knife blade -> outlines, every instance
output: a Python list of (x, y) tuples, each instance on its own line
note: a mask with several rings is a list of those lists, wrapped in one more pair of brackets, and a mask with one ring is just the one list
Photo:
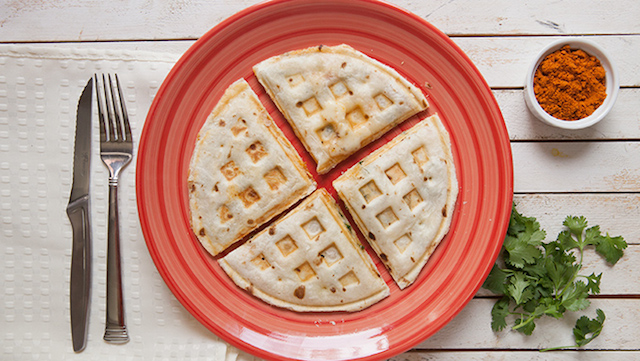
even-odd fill
[(73, 182), (68, 205), (66, 210), (73, 230), (72, 255), (70, 281), (70, 313), (73, 349), (76, 353), (82, 351), (86, 345), (91, 285), (91, 248), (90, 205), (89, 189), (90, 179), (92, 97), (93, 93), (93, 79), (89, 79), (80, 97), (77, 109), (73, 173)]

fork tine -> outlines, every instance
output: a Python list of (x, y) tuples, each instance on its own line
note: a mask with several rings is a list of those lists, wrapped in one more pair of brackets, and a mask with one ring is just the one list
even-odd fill
[(106, 103), (107, 112), (108, 116), (109, 132), (109, 141), (115, 141), (119, 139), (121, 135), (121, 131), (119, 130), (117, 112), (115, 108), (115, 104), (113, 88), (111, 84), (111, 77), (109, 73), (108, 77), (109, 81), (108, 83), (103, 73), (103, 80)]
[(115, 131), (117, 141), (123, 141), (124, 136), (123, 133), (123, 123), (121, 109), (117, 105), (118, 103), (122, 104), (122, 99), (116, 96), (113, 78), (112, 78), (111, 74), (108, 74), (109, 86), (112, 107), (114, 119), (114, 123), (113, 123)]
[(101, 92), (99, 86), (98, 78), (97, 74), (94, 74), (94, 78), (97, 98), (98, 112), (99, 117), (100, 137), (100, 142), (106, 142), (106, 131), (105, 118), (105, 114), (103, 106), (103, 100)]
[(130, 124), (124, 98), (119, 80), (118, 76), (119, 75), (115, 74), (116, 81), (120, 103), (124, 129), (124, 141), (130, 141), (132, 140)]

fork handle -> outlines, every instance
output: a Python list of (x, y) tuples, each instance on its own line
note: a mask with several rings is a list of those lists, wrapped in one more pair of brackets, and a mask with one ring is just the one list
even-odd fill
[(129, 337), (126, 326), (123, 299), (121, 264), (119, 223), (118, 212), (118, 184), (117, 180), (109, 179), (109, 208), (108, 231), (107, 270), (106, 315), (106, 324), (104, 340), (111, 343), (125, 343), (129, 341)]

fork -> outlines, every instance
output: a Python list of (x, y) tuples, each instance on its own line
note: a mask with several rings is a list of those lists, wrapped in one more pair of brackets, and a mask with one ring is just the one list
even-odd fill
[[(102, 73), (102, 87), (99, 86), (97, 73), (95, 77), (100, 129), (100, 155), (103, 162), (109, 170), (109, 207), (108, 230), (107, 270), (106, 303), (106, 325), (103, 339), (110, 343), (125, 343), (129, 341), (125, 318), (123, 298), (120, 247), (120, 238), (118, 214), (118, 184), (120, 172), (131, 160), (133, 151), (131, 131), (127, 112), (118, 76), (115, 75), (117, 94), (114, 88), (114, 83), (110, 73), (105, 77)], [(104, 91), (104, 98), (103, 98), (100, 90)]]

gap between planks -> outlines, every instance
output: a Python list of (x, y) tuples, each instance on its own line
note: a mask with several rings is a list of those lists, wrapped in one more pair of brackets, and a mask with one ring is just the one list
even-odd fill
[(463, 360), (468, 361), (502, 361), (519, 360), (542, 361), (597, 361), (605, 359), (609, 361), (628, 361), (640, 359), (640, 354), (639, 350), (624, 351), (614, 350), (560, 350), (549, 352), (542, 352), (523, 349), (524, 350), (512, 349), (484, 349), (480, 350), (476, 349), (458, 350), (419, 350), (415, 349), (393, 357), (387, 361), (422, 361), (433, 360), (446, 361), (450, 360), (455, 361)]

